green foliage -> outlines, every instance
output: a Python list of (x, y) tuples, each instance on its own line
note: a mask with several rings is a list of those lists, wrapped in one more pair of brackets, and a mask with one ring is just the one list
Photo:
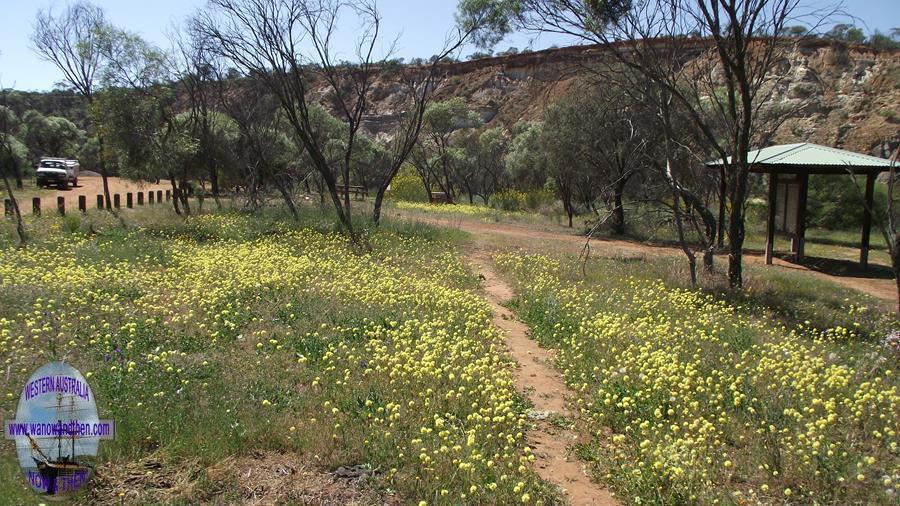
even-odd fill
[(525, 207), (525, 192), (513, 189), (508, 189), (496, 193), (491, 200), (491, 207), (505, 211), (519, 211)]
[(521, 10), (520, 2), (509, 0), (459, 0), (456, 17), (457, 25), (464, 31), (474, 30), (474, 41), (477, 47), (489, 48), (500, 42), (505, 36), (513, 30), (515, 17)]
[(527, 1), (509, 0), (459, 0), (456, 17), (458, 27), (463, 31), (474, 30), (473, 38), (476, 45), (481, 48), (490, 48), (502, 41), (505, 36), (517, 28), (525, 27), (530, 28), (547, 24), (541, 22), (550, 15), (546, 13), (559, 13), (556, 20), (564, 25), (568, 22), (560, 19), (577, 19), (586, 30), (597, 31), (601, 30), (611, 21), (619, 18), (632, 9), (633, 0), (585, 0), (569, 2), (560, 2), (556, 0), (531, 0)]
[(412, 167), (406, 164), (397, 174), (391, 183), (390, 190), (387, 194), (388, 198), (394, 200), (414, 202), (427, 202), (429, 199), (421, 180)]
[(75, 157), (85, 139), (85, 133), (69, 120), (65, 118), (56, 116), (46, 116), (35, 110), (29, 110), (22, 116), (19, 128), (19, 138), (28, 148), (33, 158), (44, 156), (67, 157)]
[(824, 34), (825, 37), (831, 39), (849, 43), (861, 43), (865, 41), (865, 36), (863, 30), (851, 24), (842, 23), (836, 25), (829, 31)]
[(6, 139), (9, 145), (9, 151), (0, 148), (0, 163), (4, 169), (7, 167), (13, 168), (14, 172), (25, 173), (30, 172), (32, 167), (30, 161), (29, 152), (26, 146), (19, 140), (16, 137), (10, 136)]
[(479, 123), (479, 117), (474, 111), (470, 110), (467, 103), (463, 97), (455, 97), (447, 100), (434, 102), (430, 103), (423, 118), (424, 127), (429, 134), (434, 136), (445, 137), (457, 130), (474, 126)]
[(881, 32), (876, 30), (867, 37), (862, 29), (850, 24), (843, 23), (836, 25), (830, 30), (822, 35), (825, 38), (851, 44), (866, 44), (876, 49), (881, 50), (897, 49), (900, 48), (900, 40), (897, 40), (897, 34), (895, 30), (890, 36)]
[(494, 194), (490, 202), (490, 206), (496, 209), (510, 212), (527, 211), (536, 211), (548, 206), (552, 205), (555, 200), (554, 194), (550, 189), (544, 188), (539, 188), (526, 191), (511, 189), (507, 189)]
[(525, 200), (524, 204), (525, 208), (532, 211), (536, 211), (553, 205), (555, 198), (554, 191), (552, 185), (546, 185), (542, 188), (529, 190), (530, 191), (525, 192)]
[(520, 122), (514, 129), (514, 136), (505, 160), (508, 175), (519, 189), (529, 189), (543, 186), (547, 180), (545, 171), (546, 157), (539, 145), (544, 123), (538, 122)]
[[(6, 132), (13, 132), (18, 130), (19, 122), (18, 116), (14, 110), (4, 105), (0, 105), (0, 125), (4, 128)], [(4, 96), (4, 101), (8, 100), (6, 96)], [(7, 93), (4, 89), (3, 94)]]
[(896, 40), (890, 36), (882, 33), (877, 30), (870, 35), (868, 42), (874, 48), (879, 50), (896, 49), (900, 48), (900, 40)]
[[(859, 230), (862, 224), (863, 206), (862, 194), (865, 184), (865, 177), (857, 177), (855, 183), (851, 176), (814, 176), (810, 177), (808, 201), (808, 225), (833, 230)], [(886, 188), (880, 184), (876, 184), (876, 213), (882, 213), (886, 200)]]

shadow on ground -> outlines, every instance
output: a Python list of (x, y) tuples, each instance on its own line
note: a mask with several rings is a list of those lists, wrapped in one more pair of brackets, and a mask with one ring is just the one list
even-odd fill
[(868, 268), (863, 269), (860, 263), (846, 260), (807, 256), (800, 260), (795, 259), (791, 254), (778, 254), (777, 257), (789, 263), (805, 267), (807, 269), (839, 277), (843, 276), (876, 279), (893, 279), (894, 275), (890, 267), (884, 265), (869, 263)]

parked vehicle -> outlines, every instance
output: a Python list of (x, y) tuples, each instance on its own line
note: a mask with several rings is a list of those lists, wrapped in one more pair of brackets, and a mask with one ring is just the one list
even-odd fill
[(54, 185), (61, 189), (67, 189), (71, 186), (77, 186), (80, 167), (78, 160), (46, 157), (41, 159), (36, 171), (37, 176), (36, 178), (38, 187), (46, 187)]

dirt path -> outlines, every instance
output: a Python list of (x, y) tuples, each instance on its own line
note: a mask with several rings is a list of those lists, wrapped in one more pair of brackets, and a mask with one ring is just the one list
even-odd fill
[[(574, 254), (580, 253), (585, 243), (584, 237), (563, 231), (541, 229), (531, 226), (512, 224), (488, 223), (466, 219), (452, 219), (424, 216), (414, 216), (417, 220), (441, 226), (455, 228), (471, 233), (477, 237), (494, 236), (508, 242), (510, 246), (519, 247), (537, 242), (549, 244)], [(776, 258), (773, 267), (802, 272), (810, 276), (862, 292), (892, 304), (896, 304), (897, 296), (896, 286), (894, 279), (882, 279), (848, 276), (834, 276)], [(661, 245), (651, 245), (630, 241), (603, 238), (591, 240), (591, 255), (605, 257), (643, 257), (678, 256), (682, 254), (677, 248)], [(764, 259), (762, 255), (745, 252), (744, 257), (747, 262), (756, 265), (764, 265)], [(728, 261), (724, 256), (719, 256), (719, 261)]]
[(572, 505), (614, 505), (618, 503), (610, 492), (594, 482), (586, 475), (581, 463), (571, 452), (571, 446), (582, 440), (582, 436), (573, 430), (554, 426), (551, 422), (554, 417), (564, 417), (566, 426), (571, 426), (576, 414), (568, 409), (566, 400), (573, 396), (553, 364), (553, 354), (528, 337), (528, 327), (515, 319), (514, 315), (501, 304), (514, 296), (513, 290), (494, 271), (488, 258), (482, 252), (468, 256), (485, 278), (484, 287), (485, 295), (493, 310), (493, 323), (504, 332), (509, 353), (519, 366), (515, 372), (516, 387), (527, 394), (534, 406), (535, 428), (528, 433), (528, 440), (535, 456), (535, 469), (540, 478), (560, 486)]

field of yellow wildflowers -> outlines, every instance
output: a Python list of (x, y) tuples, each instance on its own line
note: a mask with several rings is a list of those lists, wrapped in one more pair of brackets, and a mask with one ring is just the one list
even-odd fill
[(843, 311), (858, 325), (821, 328), (809, 321), (795, 326), (722, 301), (702, 291), (671, 287), (661, 281), (623, 275), (612, 265), (591, 272), (582, 280), (580, 264), (539, 255), (503, 254), (496, 261), (516, 283), (518, 297), (515, 307), (542, 345), (557, 350), (558, 365), (571, 388), (579, 393), (577, 403), (595, 438), (579, 454), (593, 463), (594, 475), (637, 503), (690, 504), (826, 503), (837, 504), (897, 504), (900, 487), (900, 380), (900, 360), (896, 344), (881, 340), (870, 327), (877, 317), (864, 307), (848, 305)]
[[(533, 457), (524, 441), (527, 406), (514, 389), (500, 334), (491, 324), (489, 305), (472, 290), (478, 285), (451, 245), (412, 231), (383, 230), (370, 235), (371, 251), (355, 253), (342, 236), (289, 225), (287, 220), (222, 212), (179, 220), (167, 215), (145, 218), (126, 229), (100, 216), (34, 219), (29, 229), (41, 230), (24, 251), (6, 244), (0, 251), (0, 355), (6, 368), (0, 402), (4, 418), (13, 416), (21, 385), (34, 369), (53, 358), (67, 360), (86, 375), (95, 391), (102, 417), (117, 421), (117, 439), (101, 445), (101, 463), (122, 464), (150, 456), (168, 466), (191, 465), (191, 501), (239, 497), (228, 483), (214, 483), (205, 470), (224, 458), (257, 450), (293, 452), (325, 473), (345, 464), (369, 468), (367, 488), (412, 504), (511, 503), (553, 504), (558, 498), (526, 466)], [(32, 500), (17, 470), (13, 444), (3, 442), (0, 495), (14, 502)], [(160, 500), (137, 492), (127, 502)]]

